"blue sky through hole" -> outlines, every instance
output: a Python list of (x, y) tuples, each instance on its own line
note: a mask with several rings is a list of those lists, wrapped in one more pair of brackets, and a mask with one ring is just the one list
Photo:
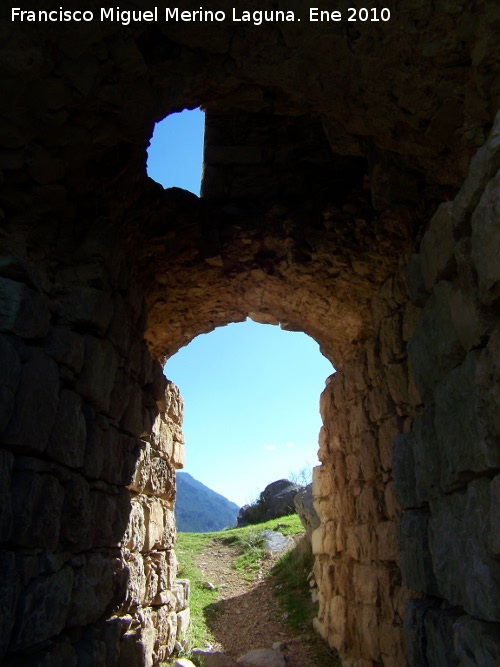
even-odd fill
[[(184, 430), (186, 441), (186, 472), (214, 490), (241, 506), (254, 500), (267, 484), (317, 464), (318, 435), (321, 424), (319, 413), (319, 397), (328, 376), (334, 371), (330, 362), (322, 356), (314, 340), (302, 333), (282, 331), (279, 327), (247, 321), (218, 328), (209, 334), (199, 336), (170, 359), (165, 366), (165, 375), (179, 387), (185, 402)], [(203, 113), (198, 110), (174, 114), (156, 125), (148, 155), (148, 175), (165, 187), (180, 187), (199, 194), (202, 165), (203, 129)]]

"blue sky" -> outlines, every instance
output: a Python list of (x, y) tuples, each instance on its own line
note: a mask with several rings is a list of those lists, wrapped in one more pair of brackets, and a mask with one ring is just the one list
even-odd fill
[[(249, 320), (219, 328), (209, 334), (199, 336), (170, 359), (165, 366), (165, 375), (179, 387), (185, 403), (184, 430), (186, 442), (186, 460), (185, 471), (209, 487), (241, 506), (255, 500), (267, 484), (317, 464), (318, 435), (321, 424), (319, 413), (319, 398), (327, 377), (334, 371), (331, 363), (321, 355), (314, 340), (302, 333), (286, 332), (275, 326), (258, 324)], [(199, 195), (200, 187), (203, 137), (203, 112), (197, 111), (172, 115), (156, 126), (148, 154), (148, 174), (165, 187), (181, 187)]]

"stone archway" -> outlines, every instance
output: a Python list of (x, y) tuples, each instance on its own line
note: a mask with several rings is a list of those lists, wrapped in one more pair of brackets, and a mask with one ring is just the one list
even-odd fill
[[(315, 494), (323, 522), (314, 539), (321, 602), (316, 628), (352, 666), (405, 664), (439, 665), (453, 660), (472, 665), (498, 662), (498, 256), (498, 76), (498, 3), (491, 0), (464, 9), (405, 7), (389, 25), (331, 26), (331, 32), (311, 24), (267, 24), (258, 34), (253, 25), (137, 24), (129, 30), (106, 22), (84, 27), (2, 22), (2, 93), (12, 103), (2, 111), (2, 259), (0, 263), (0, 355), (2, 368), (0, 550), (1, 652), (7, 664), (151, 664), (170, 652), (185, 604), (185, 590), (175, 582), (172, 513), (174, 467), (182, 465), (181, 404), (175, 389), (164, 380), (158, 358), (172, 353), (199, 333), (250, 314), (309, 332), (339, 371), (322, 396), (321, 466), (315, 471)], [(154, 122), (170, 111), (203, 103), (209, 118), (203, 200), (156, 186), (145, 178), (145, 149)]]

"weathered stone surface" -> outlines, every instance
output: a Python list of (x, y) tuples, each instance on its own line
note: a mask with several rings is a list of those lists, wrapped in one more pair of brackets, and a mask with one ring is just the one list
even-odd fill
[(30, 339), (43, 337), (48, 333), (50, 322), (50, 313), (42, 298), (38, 293), (21, 283), (5, 278), (0, 277), (0, 332), (11, 332), (24, 338)]
[(70, 467), (80, 468), (84, 462), (86, 439), (86, 423), (82, 408), (82, 402), (79, 396), (71, 391), (64, 389), (60, 393), (57, 411), (47, 450), (47, 454), (59, 462)]
[(38, 451), (44, 451), (46, 447), (55, 420), (59, 395), (59, 377), (56, 364), (39, 349), (31, 349), (26, 351), (26, 360), (22, 367), (19, 385), (15, 400), (14, 411), (4, 436), (6, 442), (13, 445)]
[(455, 650), (459, 659), (459, 663), (461, 667), (475, 667), (479, 665), (486, 667), (494, 667), (500, 663), (500, 624), (486, 623), (467, 616), (462, 616), (454, 623), (455, 641)]
[(21, 366), (19, 358), (13, 346), (11, 346), (5, 337), (0, 336), (0, 366), (2, 369), (2, 382), (0, 386), (0, 433), (4, 430), (8, 423), (14, 409), (16, 391), (18, 386), (21, 372)]
[(314, 507), (314, 499), (312, 491), (312, 482), (294, 496), (294, 505), (297, 513), (306, 532), (307, 536), (310, 542), (312, 533), (320, 524), (320, 520)]
[(478, 479), (471, 482), (465, 491), (446, 495), (430, 503), (432, 512), (429, 522), (429, 546), (432, 557), (433, 568), (440, 593), (449, 603), (463, 607), (467, 613), (492, 622), (500, 621), (500, 612), (495, 601), (500, 594), (500, 567), (489, 548), (490, 524), (491, 482), (487, 479)]
[(450, 302), (453, 289), (451, 283), (442, 281), (434, 286), (432, 294), (423, 308), (421, 318), (413, 335), (408, 344), (408, 354), (417, 388), (420, 394), (424, 398), (431, 396), (436, 383), (461, 362), (465, 355), (465, 351), (460, 342), (451, 317)]
[(435, 426), (435, 410), (429, 406), (423, 413), (415, 418), (413, 430), (416, 490), (417, 500), (419, 504), (423, 503), (440, 494), (441, 471), (444, 464), (441, 454)]
[(453, 253), (456, 243), (453, 229), (452, 202), (447, 202), (440, 205), (430, 222), (429, 227), (424, 236), (420, 246), (421, 268), (426, 290), (431, 291), (434, 284), (441, 280), (449, 278), (453, 271), (455, 260)]
[(497, 113), (492, 130), (483, 146), (479, 149), (470, 162), (469, 174), (453, 203), (453, 217), (454, 227), (457, 233), (466, 231), (470, 222), (470, 217), (477, 205), (488, 183), (500, 168), (500, 117)]
[(436, 600), (426, 599), (408, 599), (405, 606), (404, 623), (404, 628), (406, 643), (406, 658), (408, 662), (408, 667), (423, 667), (428, 665), (427, 656), (427, 639), (425, 621), (427, 613), (437, 605)]
[(285, 667), (285, 660), (283, 655), (278, 651), (270, 649), (255, 649), (238, 658), (237, 663), (243, 667)]
[(453, 630), (454, 622), (462, 615), (458, 610), (436, 609), (429, 609), (425, 616), (425, 627), (427, 644), (426, 655), (429, 665), (446, 665), (450, 667), (458, 667), (459, 661), (454, 646), (454, 634)]
[(89, 549), (93, 542), (95, 514), (94, 499), (89, 483), (83, 476), (77, 474), (68, 476), (64, 483), (64, 499), (61, 514), (60, 537), (62, 543), (78, 551)]
[(60, 633), (66, 624), (70, 603), (73, 580), (73, 569), (67, 566), (53, 574), (41, 576), (33, 579), (25, 589), (20, 592), (10, 646), (11, 650), (19, 650), (35, 645)]
[(8, 646), (12, 629), (14, 624), (16, 604), (20, 589), (20, 584), (16, 564), (15, 554), (7, 551), (0, 551), (0, 568), (4, 576), (0, 580), (0, 621), (2, 629), (0, 633), (0, 659), (5, 653)]
[(11, 500), (12, 490), (11, 486), (12, 470), (14, 462), (14, 457), (10, 452), (0, 449), (0, 541), (7, 542), (10, 537), (12, 529), (12, 515)]
[(500, 467), (500, 452), (497, 444), (500, 433), (500, 392), (498, 382), (500, 378), (500, 337), (496, 334), (491, 337), (487, 348), (483, 352), (473, 351), (469, 353), (461, 366), (450, 373), (437, 387), (435, 420), (437, 440), (442, 462), (441, 471), (442, 483), (445, 489), (451, 489), (472, 474)]
[(95, 622), (101, 618), (106, 610), (112, 607), (116, 600), (115, 596), (116, 592), (115, 574), (113, 566), (113, 561), (108, 554), (94, 553), (88, 553), (83, 558), (83, 563), (74, 570), (73, 587), (67, 622), (67, 627), (83, 626)]
[(56, 549), (58, 545), (61, 515), (64, 497), (64, 488), (54, 476), (47, 474), (39, 474), (30, 470), (14, 471), (12, 478), (12, 509), (15, 528), (12, 535), (12, 539), (15, 544), (25, 547), (43, 547), (47, 549)]
[(440, 595), (433, 569), (433, 561), (429, 544), (428, 532), (430, 519), (429, 514), (422, 510), (410, 510), (403, 514), (400, 521), (400, 564), (404, 582), (408, 589), (433, 595)]
[(85, 361), (83, 369), (75, 386), (76, 391), (91, 403), (100, 411), (106, 413), (109, 408), (111, 391), (114, 385), (115, 375), (118, 365), (118, 357), (110, 343), (98, 339), (92, 336), (85, 335)]
[(190, 594), (190, 584), (189, 580), (185, 579), (176, 579), (172, 586), (172, 592), (174, 593), (176, 600), (176, 610), (180, 611), (184, 609), (188, 606), (189, 602)]
[(130, 511), (131, 507), (130, 496), (127, 490), (114, 488), (105, 484), (92, 484), (91, 489), (93, 497), (94, 516), (93, 523), (93, 539), (92, 543), (93, 547), (109, 547), (116, 546), (123, 538), (129, 519)]
[(66, 367), (75, 374), (81, 371), (84, 361), (85, 346), (83, 337), (67, 328), (59, 327), (55, 327), (50, 330), (45, 349), (52, 358), (58, 363)]
[(106, 330), (110, 324), (113, 313), (113, 302), (110, 293), (104, 291), (87, 285), (71, 285), (70, 289), (65, 290), (58, 298), (58, 313), (61, 324), (74, 326), (83, 328), (87, 331), (91, 331), (98, 335), (102, 335)]
[(187, 632), (189, 627), (190, 621), (190, 612), (189, 608), (187, 608), (177, 613), (177, 622), (176, 639), (178, 640), (182, 638)]
[(393, 440), (392, 458), (394, 477), (394, 491), (399, 502), (404, 509), (414, 508), (419, 505), (417, 498), (415, 474), (414, 439), (412, 434), (406, 434), (395, 436)]
[[(500, 183), (500, 170), (486, 188), (472, 217), (472, 255), (478, 276), (479, 298), (486, 304), (490, 304), (500, 296), (500, 270), (499, 266), (500, 244), (500, 198), (498, 194)], [(498, 142), (500, 147), (500, 128)], [(500, 155), (500, 148), (497, 153)]]

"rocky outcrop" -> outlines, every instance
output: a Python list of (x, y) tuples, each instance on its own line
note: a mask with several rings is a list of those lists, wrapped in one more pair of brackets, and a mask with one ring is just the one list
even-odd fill
[(309, 542), (311, 542), (312, 537), (312, 533), (321, 523), (317, 513), (314, 507), (314, 499), (312, 485), (312, 483), (301, 489), (295, 496), (294, 501), (295, 511), (299, 516)]
[(248, 505), (241, 508), (237, 520), (237, 525), (242, 526), (288, 515), (295, 512), (294, 499), (297, 493), (302, 487), (286, 479), (282, 479), (268, 485), (260, 495), (259, 500), (252, 505)]

